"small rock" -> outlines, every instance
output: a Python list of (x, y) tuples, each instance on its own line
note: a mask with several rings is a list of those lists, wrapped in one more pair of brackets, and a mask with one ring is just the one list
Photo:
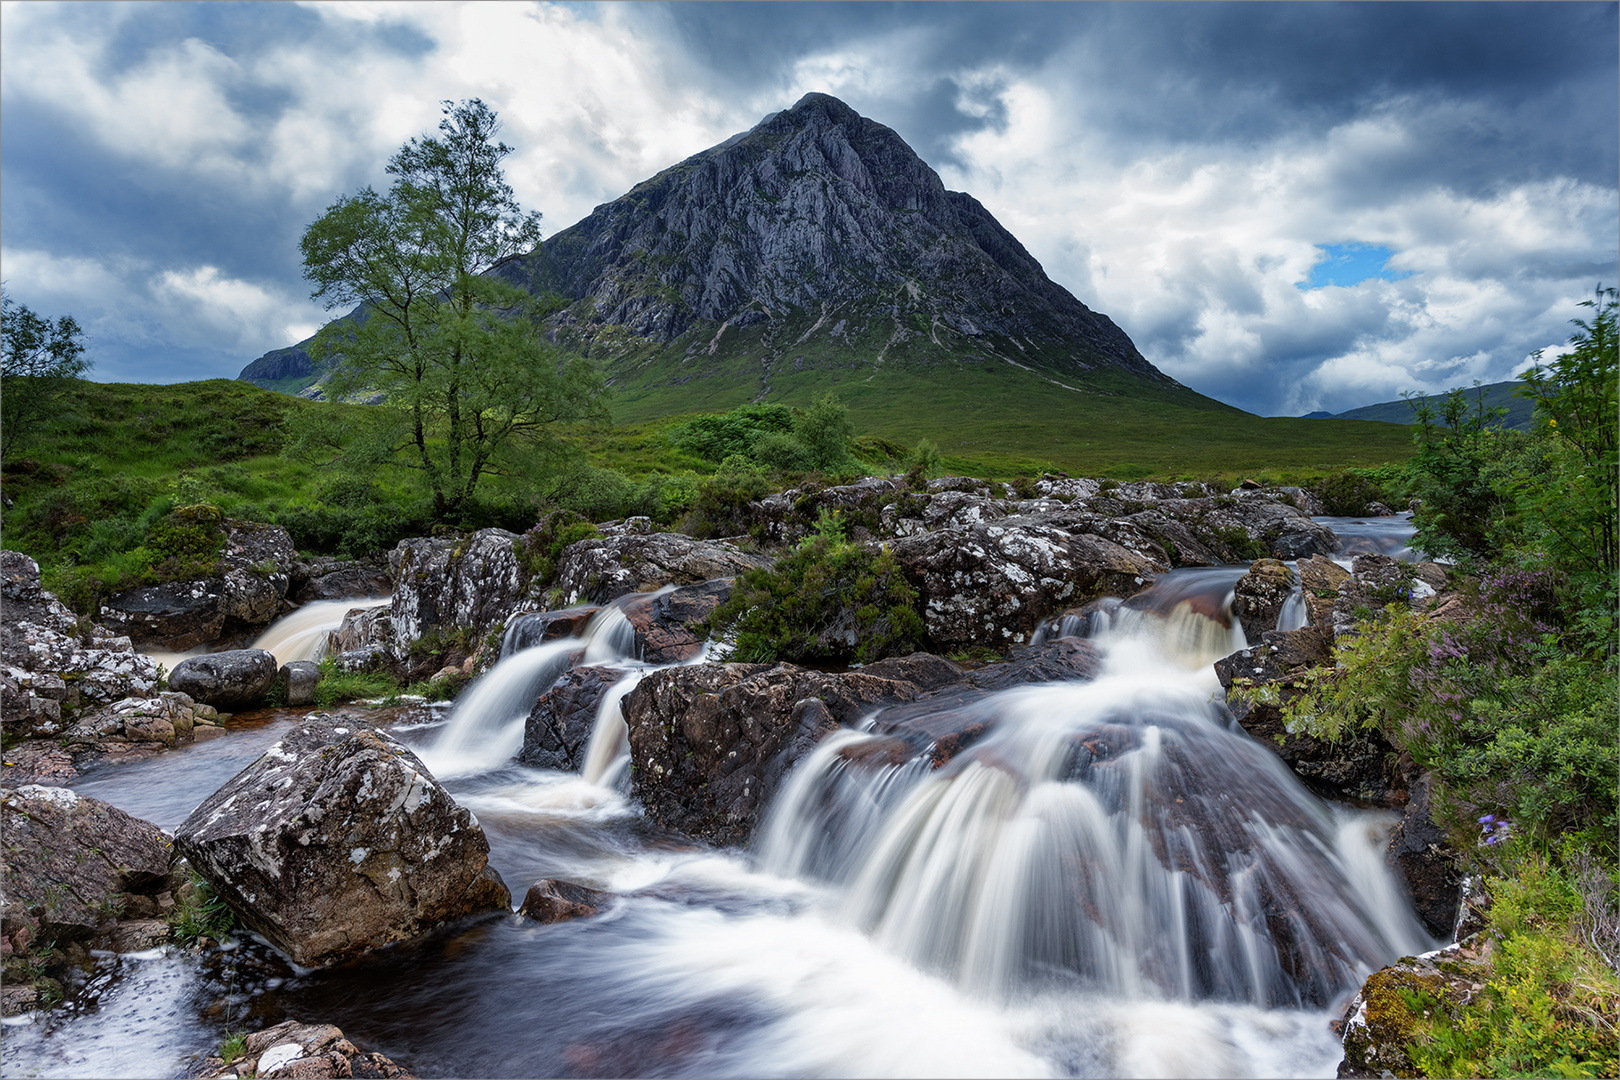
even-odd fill
[(312, 704), (315, 699), (315, 691), (320, 679), (320, 669), (317, 663), (310, 661), (291, 661), (281, 667), (279, 678), (286, 686), (287, 705), (298, 706)]
[(556, 879), (540, 879), (530, 887), (519, 910), (522, 915), (537, 922), (548, 924), (596, 915), (611, 898), (611, 894)]

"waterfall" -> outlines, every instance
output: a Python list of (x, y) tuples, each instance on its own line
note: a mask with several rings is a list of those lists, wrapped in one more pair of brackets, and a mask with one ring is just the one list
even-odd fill
[[(506, 654), (491, 668), (458, 697), (438, 739), (420, 754), (436, 776), (467, 776), (501, 768), (522, 749), (526, 721), (535, 701), (575, 663), (597, 663), (626, 659), (635, 650), (635, 630), (619, 609), (608, 607), (595, 613), (581, 636), (556, 639)], [(504, 644), (511, 644), (510, 630)]]
[(646, 674), (643, 669), (628, 672), (619, 682), (607, 689), (599, 704), (580, 774), (585, 781), (607, 787), (614, 786), (629, 758), (628, 730), (621, 711), (622, 700)]
[(1302, 586), (1296, 585), (1280, 610), (1276, 630), (1285, 632), (1303, 628), (1308, 623), (1308, 609), (1304, 598)]
[(350, 610), (376, 607), (391, 602), (389, 597), (370, 599), (318, 601), (305, 604), (270, 625), (253, 643), (251, 647), (271, 652), (279, 665), (302, 660), (319, 660), (325, 656), (331, 633), (338, 628)]
[(1391, 957), (1430, 945), (1381, 863), (1364, 815), (1345, 818), (1309, 793), (1270, 751), (1229, 726), (1209, 663), (1228, 649), (1234, 633), (1172, 593), (1168, 612), (1118, 607), (1097, 641), (1104, 654), (1101, 673), (1093, 681), (1034, 685), (988, 695), (963, 707), (992, 732), (937, 771), (928, 769), (926, 754), (907, 764), (869, 767), (857, 750), (868, 735), (844, 731), (829, 738), (791, 775), (759, 836), (761, 868), (826, 883), (839, 894), (842, 916), (903, 958), (998, 1000), (1064, 986), (1138, 998), (1230, 1001), (1268, 1007), (1326, 1006)]

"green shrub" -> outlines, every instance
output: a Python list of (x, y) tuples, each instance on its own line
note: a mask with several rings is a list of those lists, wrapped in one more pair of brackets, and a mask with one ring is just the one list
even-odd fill
[(805, 473), (814, 467), (811, 451), (795, 435), (779, 432), (767, 432), (756, 440), (751, 449), (751, 457), (767, 468), (786, 473)]
[(399, 686), (392, 676), (383, 671), (361, 672), (347, 672), (338, 667), (336, 659), (330, 657), (320, 662), (321, 676), (314, 693), (315, 705), (323, 710), (339, 703), (383, 699), (398, 692)]
[(845, 407), (829, 392), (816, 400), (797, 420), (794, 427), (794, 434), (807, 450), (810, 467), (825, 472), (836, 472), (852, 465), (852, 445), (854, 437), (854, 427)]
[(513, 541), (513, 549), (523, 576), (523, 586), (526, 590), (532, 583), (542, 587), (550, 582), (556, 571), (556, 565), (564, 549), (573, 543), (601, 535), (596, 526), (571, 510), (559, 509), (545, 515), (535, 525)]
[(918, 486), (917, 481), (931, 479), (942, 475), (944, 468), (941, 452), (936, 444), (928, 438), (921, 438), (907, 457), (905, 463), (908, 479), (914, 487)]
[(1383, 492), (1365, 476), (1349, 469), (1325, 476), (1315, 487), (1315, 493), (1323, 504), (1326, 514), (1333, 516), (1352, 517), (1366, 514), (1369, 503), (1384, 500)]
[(176, 890), (177, 903), (168, 918), (175, 941), (183, 945), (195, 944), (204, 937), (222, 941), (235, 926), (234, 916), (224, 900), (215, 894), (211, 886), (199, 875), (193, 873), (189, 888)]
[(867, 662), (915, 651), (926, 636), (915, 589), (906, 581), (893, 555), (884, 547), (866, 547), (847, 541), (835, 516), (824, 513), (817, 528), (769, 570), (745, 570), (728, 601), (714, 612), (711, 625), (735, 632), (735, 659), (752, 662), (793, 661)]
[(733, 455), (725, 460), (719, 469), (699, 486), (682, 526), (682, 531), (697, 537), (715, 537), (741, 534), (747, 530), (747, 505), (774, 490), (764, 471), (751, 460), (740, 455)]
[(708, 460), (719, 463), (734, 455), (749, 455), (760, 437), (767, 434), (792, 434), (794, 427), (794, 414), (789, 407), (779, 404), (745, 404), (725, 413), (699, 416), (670, 430), (668, 437), (672, 444), (699, 454)]

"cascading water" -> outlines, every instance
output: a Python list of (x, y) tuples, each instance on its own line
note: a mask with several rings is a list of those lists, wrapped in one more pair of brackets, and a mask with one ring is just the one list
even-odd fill
[(1304, 597), (1303, 588), (1296, 585), (1279, 612), (1276, 630), (1286, 632), (1296, 630), (1306, 626), (1308, 619), (1308, 610)]
[(282, 666), (288, 662), (319, 660), (325, 656), (331, 633), (340, 627), (347, 612), (357, 609), (367, 609), (390, 603), (390, 599), (386, 597), (373, 599), (318, 601), (305, 604), (270, 625), (253, 643), (251, 647), (271, 652)]
[[(502, 768), (522, 747), (526, 719), (538, 696), (576, 662), (595, 663), (626, 659), (635, 649), (635, 631), (622, 612), (610, 606), (593, 615), (582, 636), (556, 639), (506, 654), (459, 697), (436, 741), (419, 754), (437, 777), (467, 776)], [(513, 643), (510, 629), (504, 644)]]
[(910, 764), (861, 769), (850, 751), (869, 736), (847, 731), (826, 742), (792, 777), (761, 836), (760, 858), (773, 871), (822, 881), (840, 890), (843, 914), (899, 955), (974, 992), (1011, 1000), (1058, 985), (1138, 998), (1240, 1001), (1266, 1007), (1325, 1006), (1394, 954), (1427, 947), (1428, 941), (1384, 873), (1368, 873), (1365, 856), (1330, 809), (1306, 791), (1275, 756), (1226, 723), (1208, 665), (1230, 642), (1230, 632), (1176, 599), (1167, 617), (1121, 606), (1097, 642), (1104, 652), (1103, 671), (1091, 682), (1038, 685), (991, 695), (964, 707), (993, 731), (938, 772)]

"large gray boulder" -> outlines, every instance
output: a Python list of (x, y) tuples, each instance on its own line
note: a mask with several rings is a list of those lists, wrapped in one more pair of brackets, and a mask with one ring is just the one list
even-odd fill
[(1248, 571), (1234, 586), (1233, 611), (1242, 624), (1247, 641), (1258, 641), (1263, 633), (1277, 629), (1280, 614), (1293, 590), (1290, 572), (1285, 564), (1275, 559), (1255, 560)]
[(215, 708), (227, 708), (248, 704), (262, 698), (274, 684), (279, 668), (273, 654), (260, 648), (228, 651), (192, 657), (178, 663), (168, 679), (170, 687)]
[(403, 540), (387, 555), (395, 584), (389, 615), (390, 645), (397, 659), (403, 660), (409, 655), (411, 644), (434, 630), (467, 629), (479, 638), (525, 607), (521, 606), (526, 580), (513, 549), (514, 534), (500, 529), (483, 529), (465, 537), (412, 538)]
[(510, 892), (488, 861), (488, 843), (473, 814), (458, 805), (409, 750), (385, 733), (349, 716), (314, 714), (201, 804), (176, 831), (175, 845), (242, 921), (302, 966), (322, 966), (468, 916), (510, 909)]
[(581, 540), (564, 549), (558, 564), (553, 586), (561, 591), (563, 604), (595, 603), (603, 604), (630, 593), (652, 590), (667, 585), (694, 585), (716, 578), (734, 577), (746, 569), (769, 567), (774, 561), (765, 556), (745, 552), (728, 543), (700, 540), (677, 533), (656, 533), (644, 535), (622, 535)]
[(982, 647), (1002, 648), (1025, 643), (1045, 617), (1097, 595), (1129, 596), (1145, 588), (1153, 574), (1168, 569), (1144, 542), (1142, 551), (1132, 551), (1104, 537), (1029, 518), (1009, 517), (985, 525), (920, 533), (894, 542), (893, 550), (908, 580), (918, 589), (927, 633), (935, 650), (944, 651)]

